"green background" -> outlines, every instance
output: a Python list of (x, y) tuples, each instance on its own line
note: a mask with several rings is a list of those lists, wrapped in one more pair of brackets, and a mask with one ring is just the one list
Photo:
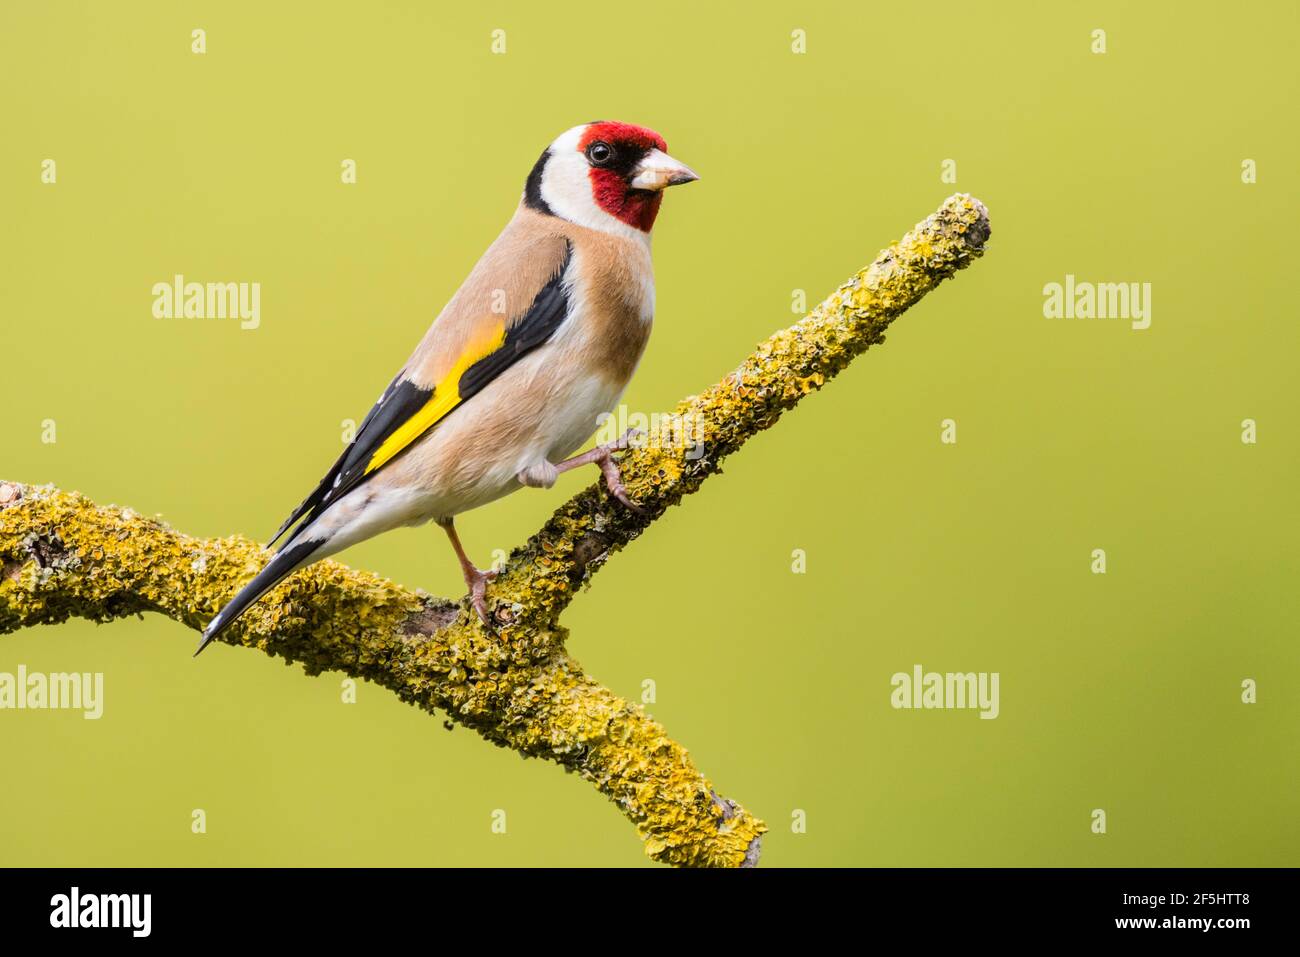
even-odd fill
[[(625, 402), (632, 411), (657, 412), (722, 377), (760, 339), (790, 321), (794, 289), (814, 303), (955, 190), (987, 202), (995, 232), (987, 257), (901, 319), (883, 344), (729, 461), (726, 470), (609, 565), (567, 614), (573, 652), (593, 675), (634, 700), (653, 678), (658, 717), (720, 788), (769, 821), (765, 865), (1276, 865), (1297, 863), (1297, 501), (1295, 248), (1295, 4), (925, 3), (494, 4), (446, 11), (433, 4), (97, 3), (4, 4), (0, 19), (0, 257), (4, 261), (0, 478), (57, 485), (155, 514), (193, 535), (269, 534), (339, 452), (341, 419), (360, 418), (511, 212), (536, 154), (565, 127), (601, 117), (651, 125), (703, 180), (667, 196), (655, 238), (658, 304), (655, 334)], [(3, 637), (0, 670), (104, 671), (106, 715), (0, 711), (0, 864), (633, 865), (645, 862), (631, 826), (585, 782), (434, 721), (369, 684), (346, 706), (337, 674), (311, 679), (255, 653), (221, 646), (193, 661), (195, 633), (155, 617), (99, 627), (80, 622)], [(342, 560), (437, 594), (461, 595), (459, 571), (437, 528), (398, 531), (350, 550)], [(889, 676), (919, 663), (928, 670), (1000, 672), (1002, 715), (891, 709)], [(196, 281), (260, 281), (262, 326), (152, 318), (151, 285), (180, 272)], [(1153, 325), (1044, 319), (1042, 286), (1069, 273), (1090, 281), (1152, 282)], [(591, 473), (462, 517), (461, 534), (480, 563), (520, 542)], [(340, 184), (342, 159), (358, 161), (358, 185)], [(1108, 574), (1090, 573), (1092, 548), (1107, 549)], [(190, 53), (190, 30), (207, 29), (207, 54)], [(957, 420), (957, 445), (939, 443), (942, 419)], [(58, 184), (40, 184), (42, 159), (57, 160)], [(1258, 704), (1240, 703), (1243, 678), (1259, 682)], [(1091, 833), (1091, 809), (1107, 810), (1108, 834)], [(1258, 420), (1258, 445), (1240, 441), (1245, 417)], [(191, 834), (191, 809), (207, 811), (208, 833)], [(491, 833), (492, 810), (507, 810), (508, 834)], [(1108, 53), (1089, 52), (1095, 28), (1107, 30)], [(1241, 183), (1244, 158), (1258, 162), (1258, 184)], [(791, 53), (791, 30), (806, 30), (807, 54)], [(958, 161), (956, 186), (939, 179), (946, 158)], [(490, 53), (495, 28), (506, 29), (507, 54)], [(806, 550), (807, 573), (791, 573), (792, 550)], [(57, 422), (57, 443), (40, 441), (44, 419)]]

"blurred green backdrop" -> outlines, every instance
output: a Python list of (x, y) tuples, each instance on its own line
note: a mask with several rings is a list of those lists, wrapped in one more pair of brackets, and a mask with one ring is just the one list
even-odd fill
[[(881, 346), (728, 463), (727, 471), (612, 563), (568, 612), (573, 651), (593, 675), (634, 700), (653, 678), (657, 716), (719, 786), (769, 822), (766, 865), (1223, 865), (1296, 864), (1297, 722), (1297, 328), (1290, 235), (1297, 206), (1295, 4), (1014, 4), (710, 3), (679, 10), (601, 3), (481, 5), (48, 2), (4, 5), (0, 20), (3, 373), (0, 478), (57, 484), (154, 514), (195, 535), (268, 535), (338, 454), (342, 419), (360, 417), (513, 209), (530, 164), (560, 130), (599, 117), (652, 125), (703, 181), (668, 197), (656, 232), (657, 330), (626, 401), (632, 411), (657, 412), (720, 378), (761, 338), (790, 321), (794, 289), (814, 303), (955, 190), (987, 202), (995, 231), (988, 257), (904, 317)], [(634, 865), (644, 861), (630, 825), (585, 783), (434, 721), (370, 685), (343, 705), (338, 674), (317, 678), (223, 646), (192, 662), (195, 634), (162, 619), (34, 630), (0, 639), (0, 670), (104, 671), (105, 715), (0, 711), (0, 864)], [(262, 283), (261, 326), (152, 318), (151, 285), (173, 276)], [(1000, 672), (1001, 716), (890, 708), (890, 675), (919, 663), (932, 670)], [(461, 578), (439, 531), (394, 532), (342, 556), (410, 586), (459, 597)], [(1152, 283), (1152, 326), (1044, 319), (1043, 287), (1064, 278)], [(463, 517), (461, 534), (481, 562), (521, 541), (591, 473)], [(942, 419), (958, 422), (958, 444), (940, 444)], [(1092, 549), (1107, 550), (1108, 574), (1090, 573)], [(1258, 681), (1258, 704), (1240, 702), (1242, 679)], [(344, 158), (357, 160), (357, 185), (339, 182)], [(1258, 421), (1258, 444), (1242, 444), (1242, 419)], [(207, 834), (191, 834), (191, 809), (207, 811)], [(1091, 833), (1092, 809), (1107, 810), (1108, 834)], [(194, 28), (207, 30), (207, 53), (190, 52)], [(44, 159), (57, 161), (57, 184), (40, 182)], [(491, 833), (493, 810), (507, 811), (508, 833)], [(1242, 160), (1257, 161), (1258, 183), (1242, 183)], [(944, 159), (957, 161), (957, 184), (940, 181)], [(1093, 29), (1106, 30), (1107, 53), (1092, 54)]]

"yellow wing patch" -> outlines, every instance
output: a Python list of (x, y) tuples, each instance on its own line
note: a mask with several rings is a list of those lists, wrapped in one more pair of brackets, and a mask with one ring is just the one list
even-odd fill
[(369, 474), (385, 464), (461, 403), (459, 380), (469, 368), (501, 347), (505, 339), (505, 324), (503, 318), (498, 320), (479, 337), (468, 344), (453, 366), (436, 385), (432, 396), (426, 405), (400, 426), (379, 446), (366, 466), (365, 474)]

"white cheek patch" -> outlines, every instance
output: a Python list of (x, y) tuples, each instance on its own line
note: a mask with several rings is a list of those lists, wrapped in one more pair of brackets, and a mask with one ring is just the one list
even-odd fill
[(593, 197), (588, 162), (578, 147), (586, 127), (580, 126), (568, 130), (552, 143), (542, 177), (540, 190), (542, 199), (556, 215), (573, 223), (604, 232), (649, 242), (649, 234), (622, 221), (600, 208)]

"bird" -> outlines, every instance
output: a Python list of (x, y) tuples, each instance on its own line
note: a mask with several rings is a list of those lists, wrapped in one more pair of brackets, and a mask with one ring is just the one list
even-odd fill
[(635, 440), (630, 435), (573, 455), (597, 429), (599, 417), (615, 408), (640, 362), (651, 331), (655, 299), (650, 240), (665, 189), (700, 179), (694, 171), (669, 155), (663, 137), (647, 127), (616, 121), (595, 121), (568, 129), (549, 144), (527, 175), (515, 213), (437, 317), (361, 423), (350, 442), (319, 483), (291, 513), (267, 546), (283, 541), (266, 565), (226, 603), (205, 627), (195, 657), (283, 578), (354, 544), (399, 527), (436, 523), (445, 531), (465, 579), (469, 604), (490, 630), (486, 588), (497, 573), (477, 568), (466, 554), (453, 520), (523, 487), (551, 488), (561, 473), (590, 464), (598, 465), (609, 493), (629, 509), (639, 509), (622, 484), (615, 455)]

